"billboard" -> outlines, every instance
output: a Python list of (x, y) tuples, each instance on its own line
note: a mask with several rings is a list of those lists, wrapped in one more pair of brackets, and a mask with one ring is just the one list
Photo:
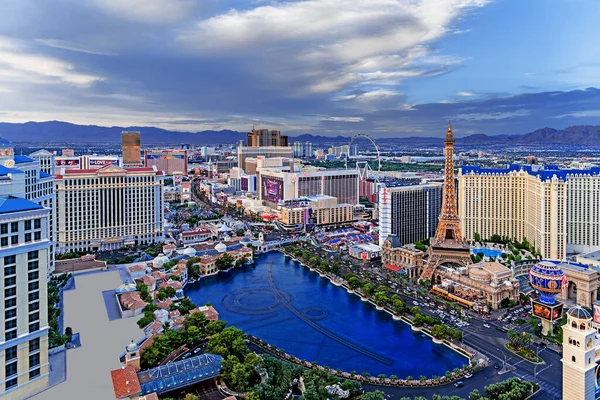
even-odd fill
[(109, 165), (119, 165), (119, 160), (117, 159), (108, 159), (104, 158), (100, 159), (101, 158), (97, 159), (89, 158), (89, 164), (91, 168), (96, 167), (100, 168)]
[(265, 178), (263, 181), (263, 199), (275, 203), (279, 203), (283, 197), (283, 181), (279, 179), (273, 178)]
[(185, 154), (175, 154), (166, 152), (154, 153), (150, 153), (148, 152), (145, 157), (149, 160), (155, 160), (159, 159), (170, 160), (185, 160)]
[(79, 165), (79, 158), (60, 159), (56, 158), (58, 159), (55, 159), (55, 166), (62, 167), (67, 167), (65, 166), (74, 167), (78, 167)]
[(249, 184), (248, 180), (250, 180), (246, 177), (242, 177), (241, 179), (240, 188), (242, 191), (248, 191)]
[(550, 306), (534, 300), (532, 303), (532, 309), (533, 315), (545, 320), (552, 321), (559, 320), (562, 316), (562, 311), (563, 305), (559, 304)]
[(600, 326), (600, 304), (594, 304), (593, 307), (593, 321), (596, 326)]

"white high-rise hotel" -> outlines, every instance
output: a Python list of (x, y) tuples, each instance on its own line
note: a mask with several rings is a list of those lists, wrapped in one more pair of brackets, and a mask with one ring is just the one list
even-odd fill
[(600, 168), (582, 169), (561, 169), (551, 166), (542, 167), (525, 165), (510, 165), (506, 168), (496, 169), (467, 166), (461, 168), (458, 176), (459, 192), (458, 197), (459, 215), (464, 236), (469, 240), (474, 239), (475, 233), (479, 233), (482, 239), (487, 239), (496, 234), (520, 240), (524, 237), (540, 251), (543, 257), (553, 259), (564, 259), (567, 254), (600, 250)]
[(93, 170), (58, 170), (55, 179), (56, 203), (56, 249), (57, 253), (118, 249), (126, 245), (164, 241), (163, 226), (163, 172), (153, 168), (123, 168), (113, 165), (109, 165), (102, 168)]

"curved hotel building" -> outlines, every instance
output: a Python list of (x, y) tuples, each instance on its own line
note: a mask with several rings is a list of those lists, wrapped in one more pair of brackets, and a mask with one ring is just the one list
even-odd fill
[(545, 166), (513, 165), (502, 168), (484, 168), (473, 166), (465, 166), (460, 169), (458, 177), (459, 195), (459, 213), (464, 239), (473, 240), (476, 232), (485, 240), (495, 234), (520, 240), (524, 237), (538, 249), (544, 258), (559, 260), (564, 259), (567, 254), (592, 251), (600, 249), (600, 168), (582, 169), (560, 169), (554, 166)]

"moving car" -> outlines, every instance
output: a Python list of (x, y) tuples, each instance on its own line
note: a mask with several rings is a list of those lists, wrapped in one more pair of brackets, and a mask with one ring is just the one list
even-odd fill
[(464, 386), (464, 383), (461, 381), (457, 381), (459, 382), (455, 382), (454, 385), (457, 388)]
[(470, 373), (466, 373), (468, 374), (465, 374), (464, 378), (467, 379), (471, 378), (473, 375)]

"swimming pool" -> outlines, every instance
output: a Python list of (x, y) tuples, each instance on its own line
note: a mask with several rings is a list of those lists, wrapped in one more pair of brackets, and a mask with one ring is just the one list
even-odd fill
[(495, 249), (483, 248), (477, 248), (475, 249), (471, 249), (471, 254), (478, 254), (483, 253), (486, 257), (491, 258), (496, 258), (500, 257), (503, 253), (503, 251)]
[(395, 320), (388, 313), (376, 310), (373, 305), (340, 288), (277, 251), (259, 256), (255, 265), (237, 269), (202, 279), (186, 287), (185, 292), (197, 304), (211, 303), (220, 314), (219, 318), (282, 349), (302, 359), (346, 371), (368, 372), (372, 375), (385, 374), (404, 378), (409, 375), (443, 376), (445, 372), (468, 363), (467, 359), (444, 345), (436, 344), (422, 333), (412, 331), (409, 325)]

